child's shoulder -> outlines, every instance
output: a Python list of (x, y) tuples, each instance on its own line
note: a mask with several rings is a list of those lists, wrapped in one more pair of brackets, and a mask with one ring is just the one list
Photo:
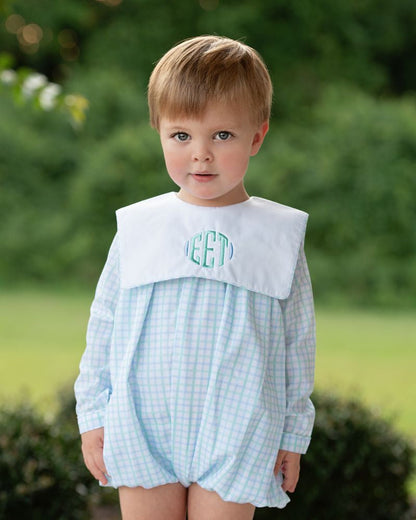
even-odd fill
[(278, 202), (263, 198), (254, 196), (249, 199), (252, 201), (252, 205), (253, 209), (257, 209), (262, 210), (266, 213), (283, 216), (291, 216), (301, 218), (307, 218), (308, 214), (302, 210), (294, 208), (290, 206), (285, 205)]
[(138, 210), (155, 207), (156, 208), (161, 206), (169, 200), (171, 200), (175, 195), (174, 191), (156, 196), (136, 202), (118, 209), (115, 211), (119, 215), (128, 212), (130, 213), (136, 210), (140, 211)]

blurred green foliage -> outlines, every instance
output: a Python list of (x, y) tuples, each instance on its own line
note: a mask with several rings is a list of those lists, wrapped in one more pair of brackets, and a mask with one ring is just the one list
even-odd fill
[(27, 24), (37, 24), (43, 29), (43, 38), (31, 47), (19, 35), (3, 30), (0, 36), (0, 45), (9, 49), (21, 64), (32, 66), (55, 80), (76, 74), (77, 67), (104, 69), (115, 67), (127, 74), (144, 87), (155, 61), (177, 41), (197, 34), (214, 33), (242, 39), (260, 51), (269, 66), (280, 100), (278, 110), (286, 111), (294, 106), (288, 100), (314, 99), (323, 84), (336, 78), (350, 81), (371, 92), (386, 91), (398, 94), (415, 89), (416, 75), (413, 65), (413, 48), (416, 36), (416, 6), (412, 0), (356, 0), (350, 3), (339, 0), (305, 0), (294, 2), (279, 0), (194, 0), (187, 2), (156, 0), (137, 0), (133, 2), (109, 0), (105, 1), (64, 0), (52, 5), (46, 0), (28, 3), (23, 0), (8, 0), (9, 12), (20, 15)]
[(351, 400), (342, 400), (337, 397), (315, 393), (313, 399), (317, 411), (312, 443), (307, 453), (302, 458), (301, 477), (291, 503), (282, 511), (271, 509), (258, 509), (254, 520), (370, 520), (410, 520), (414, 517), (410, 510), (411, 506), (405, 483), (414, 470), (414, 449), (406, 440), (396, 433), (391, 426), (357, 401)]
[(64, 89), (88, 98), (89, 108), (83, 131), (72, 129), (57, 111), (41, 112), (13, 105), (6, 88), (0, 89), (0, 216), (2, 224), (0, 259), (0, 281), (7, 284), (26, 279), (53, 281), (65, 279), (95, 282), (115, 230), (114, 209), (175, 188), (166, 175), (157, 135), (147, 125), (146, 86), (149, 74), (158, 58), (177, 41), (196, 34), (213, 33), (239, 38), (258, 49), (268, 65), (275, 87), (275, 102), (270, 133), (259, 156), (253, 160), (247, 180), (249, 192), (303, 209), (311, 213), (306, 245), (317, 298), (331, 298), (337, 294), (353, 302), (392, 304), (416, 302), (416, 238), (411, 226), (415, 220), (416, 122), (416, 70), (413, 64), (416, 35), (416, 4), (411, 0), (392, 2), (385, 0), (307, 0), (289, 3), (282, 0), (203, 0), (187, 2), (156, 0), (121, 1), (117, 0), (63, 0), (59, 2), (7, 0), (0, 29), (0, 48), (12, 55), (17, 69), (28, 66), (47, 76), (48, 81), (63, 83)]
[(307, 242), (312, 274), (319, 296), (330, 295), (334, 288), (353, 301), (387, 303), (414, 302), (416, 293), (416, 235), (413, 228), (416, 217), (416, 106), (414, 99), (378, 100), (353, 88), (338, 85), (327, 89), (313, 108), (307, 126), (287, 124), (277, 130), (253, 164), (248, 183), (251, 191), (267, 194), (273, 199), (301, 208), (310, 213)]
[(6, 519), (29, 518), (36, 520), (54, 519), (59, 520), (87, 520), (88, 488), (94, 482), (83, 465), (79, 445), (79, 436), (74, 428), (69, 429), (57, 424), (50, 424), (28, 405), (22, 405), (16, 408), (0, 408), (0, 479), (1, 483), (0, 498), (0, 518)]

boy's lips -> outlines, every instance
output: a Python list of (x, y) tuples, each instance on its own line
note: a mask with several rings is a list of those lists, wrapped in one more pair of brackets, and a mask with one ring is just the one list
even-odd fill
[(195, 173), (191, 173), (192, 178), (199, 182), (207, 182), (211, 180), (217, 175), (209, 172), (193, 172)]

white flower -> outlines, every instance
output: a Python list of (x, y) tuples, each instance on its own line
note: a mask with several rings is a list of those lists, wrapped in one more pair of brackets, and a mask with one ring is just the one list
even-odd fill
[(36, 90), (38, 90), (43, 87), (48, 83), (46, 76), (38, 73), (33, 73), (28, 76), (25, 80), (22, 86), (22, 92), (25, 97), (28, 98), (33, 96)]
[(51, 110), (56, 106), (57, 98), (61, 91), (61, 87), (54, 83), (49, 83), (46, 87), (42, 89), (39, 95), (39, 102), (41, 106), (44, 110)]
[(6, 85), (12, 85), (16, 82), (17, 78), (17, 76), (16, 72), (12, 70), (6, 69), (1, 72), (0, 77), (1, 82)]

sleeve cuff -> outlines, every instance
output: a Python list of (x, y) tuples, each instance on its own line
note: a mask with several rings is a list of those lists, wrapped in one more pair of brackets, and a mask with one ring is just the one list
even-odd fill
[(79, 430), (80, 434), (84, 433), (88, 431), (100, 428), (104, 426), (104, 410), (100, 410), (83, 415), (78, 415), (77, 417)]
[(280, 445), (280, 449), (292, 452), (297, 453), (305, 454), (307, 450), (310, 443), (311, 437), (300, 436), (295, 434), (289, 433), (283, 433)]

